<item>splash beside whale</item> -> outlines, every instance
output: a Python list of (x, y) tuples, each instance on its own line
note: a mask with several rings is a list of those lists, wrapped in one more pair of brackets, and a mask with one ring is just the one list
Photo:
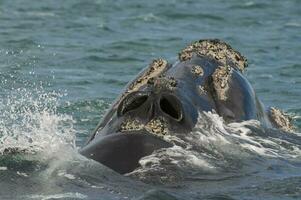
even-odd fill
[(173, 145), (163, 139), (163, 135), (186, 134), (194, 128), (201, 112), (215, 112), (221, 116), (226, 123), (243, 121), (253, 119), (260, 121), (262, 126), (278, 128), (289, 132), (293, 127), (288, 116), (275, 108), (266, 109), (257, 97), (252, 87), (243, 74), (247, 64), (246, 59), (229, 45), (217, 39), (196, 41), (179, 52), (178, 61), (172, 64), (163, 59), (156, 59), (133, 80), (126, 87), (124, 91), (117, 99), (93, 133), (86, 146), (81, 149), (80, 153), (89, 158), (93, 159), (122, 174), (130, 172), (139, 167), (139, 160), (143, 157), (149, 155), (155, 150), (172, 146)]

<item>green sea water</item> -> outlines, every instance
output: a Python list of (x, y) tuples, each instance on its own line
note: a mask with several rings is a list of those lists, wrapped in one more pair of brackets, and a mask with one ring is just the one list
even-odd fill
[[(178, 52), (193, 41), (209, 38), (218, 38), (227, 42), (247, 58), (249, 65), (245, 74), (263, 103), (267, 106), (274, 106), (282, 109), (291, 116), (296, 127), (296, 134), (301, 132), (301, 2), (297, 0), (270, 0), (266, 1), (254, 0), (220, 0), (208, 1), (178, 0), (164, 1), (160, 0), (144, 1), (73, 0), (59, 1), (18, 0), (12, 1), (0, 0), (0, 112), (0, 150), (6, 145), (19, 146), (31, 144), (39, 149), (47, 148), (56, 150), (55, 144), (69, 145), (76, 149), (83, 145), (105, 112), (127, 83), (142, 69), (155, 58), (164, 58), (172, 62), (176, 60)], [(0, 157), (0, 199), (127, 199), (184, 199), (301, 199), (301, 152), (297, 152), (301, 145), (301, 141), (290, 147), (296, 149), (296, 160), (286, 166), (283, 158), (274, 160), (272, 166), (279, 166), (271, 176), (280, 176), (279, 180), (257, 186), (255, 178), (269, 176), (268, 174), (251, 176), (249, 182), (244, 179), (236, 182), (232, 179), (222, 182), (210, 182), (205, 185), (199, 180), (194, 187), (188, 188), (172, 185), (160, 190), (144, 183), (133, 183), (131, 178), (120, 176), (95, 163), (75, 161), (67, 166), (54, 167), (47, 156), (47, 163), (37, 164), (32, 156), (19, 166), (19, 158)], [(235, 189), (226, 187), (233, 182), (244, 186)], [(78, 162), (89, 164), (77, 168), (73, 165)], [(181, 188), (179, 194), (174, 194), (177, 186)], [(56, 172), (56, 178), (47, 176)], [(79, 187), (85, 181), (90, 184)], [(73, 174), (66, 173), (71, 167)], [(126, 188), (130, 184), (135, 188)]]

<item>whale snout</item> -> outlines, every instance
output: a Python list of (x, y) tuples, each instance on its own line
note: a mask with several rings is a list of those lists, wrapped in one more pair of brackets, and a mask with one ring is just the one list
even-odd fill
[(94, 140), (82, 149), (80, 151), (81, 154), (87, 157), (99, 162), (108, 167), (121, 174), (128, 173), (139, 167), (139, 160), (143, 157), (149, 155), (158, 149), (171, 147), (172, 145), (158, 137), (151, 134), (146, 131), (140, 130), (140, 131), (125, 133), (113, 133), (103, 137), (99, 137)]

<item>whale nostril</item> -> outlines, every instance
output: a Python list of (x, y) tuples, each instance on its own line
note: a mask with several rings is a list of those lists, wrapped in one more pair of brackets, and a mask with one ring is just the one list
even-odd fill
[(174, 97), (170, 95), (169, 96), (165, 96), (161, 97), (160, 102), (160, 107), (162, 111), (174, 119), (178, 121), (180, 121), (182, 118), (182, 110), (179, 101)]
[(118, 116), (123, 115), (128, 112), (136, 109), (143, 105), (146, 101), (147, 101), (148, 97), (147, 95), (141, 95), (137, 94), (139, 95), (130, 95), (123, 100), (118, 109)]

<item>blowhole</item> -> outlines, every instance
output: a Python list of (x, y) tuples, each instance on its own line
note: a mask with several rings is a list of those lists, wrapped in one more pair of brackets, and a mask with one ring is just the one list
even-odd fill
[(125, 99), (124, 99), (122, 103), (121, 110), (119, 110), (119, 114), (123, 115), (133, 110), (137, 109), (141, 106), (147, 101), (148, 97), (147, 95), (142, 95), (140, 96), (129, 97)]
[(171, 96), (163, 96), (160, 100), (160, 107), (163, 112), (168, 115), (172, 118), (176, 120), (176, 121), (180, 121), (182, 118), (182, 109), (179, 102), (178, 101), (175, 97)]

